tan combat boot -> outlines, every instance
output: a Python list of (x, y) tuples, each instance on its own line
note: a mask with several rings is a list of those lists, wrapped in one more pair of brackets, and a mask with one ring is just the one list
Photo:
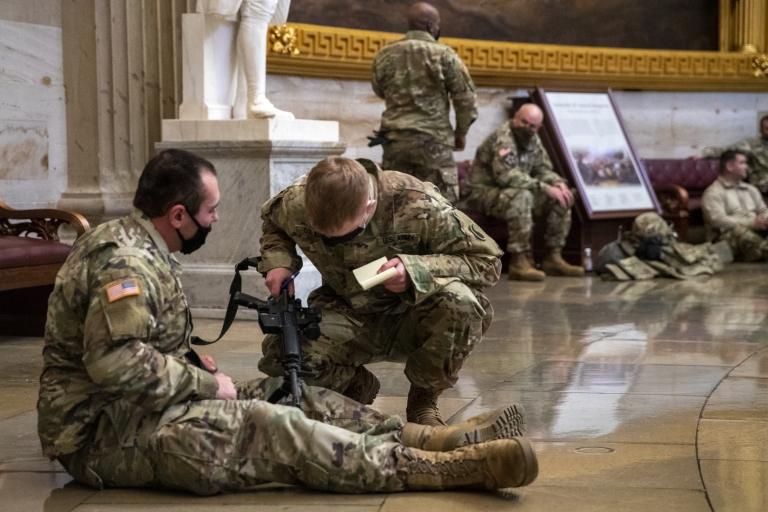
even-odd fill
[(560, 249), (552, 249), (542, 263), (542, 268), (547, 275), (554, 276), (564, 276), (579, 277), (584, 276), (585, 272), (584, 268), (580, 266), (571, 265), (563, 259)]
[(520, 487), (532, 483), (538, 475), (538, 461), (530, 443), (525, 437), (492, 441), (464, 447), (448, 452), (431, 452), (411, 448), (409, 454), (412, 458), (404, 463), (405, 484), (409, 490), (442, 490), (454, 488), (483, 488), (491, 490), (512, 487)]
[(380, 389), (380, 383), (376, 376), (363, 366), (359, 366), (356, 370), (355, 374), (342, 394), (356, 401), (366, 405), (372, 404)]
[(510, 253), (508, 272), (508, 276), (509, 280), (536, 281), (542, 281), (545, 277), (545, 273), (534, 268), (524, 253)]
[(401, 437), (401, 442), (407, 446), (430, 451), (449, 451), (463, 446), (485, 442), (498, 439), (505, 439), (523, 436), (525, 432), (525, 422), (522, 411), (522, 407), (518, 405), (511, 405), (469, 419), (460, 423), (443, 427), (437, 427), (408, 423), (404, 426)]
[(406, 416), (408, 422), (431, 426), (446, 426), (440, 415), (437, 405), (437, 399), (439, 392), (418, 387), (411, 385), (408, 396), (406, 410)]

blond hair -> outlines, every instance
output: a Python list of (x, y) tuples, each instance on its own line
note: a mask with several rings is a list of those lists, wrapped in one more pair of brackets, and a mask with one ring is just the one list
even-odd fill
[(354, 219), (361, 213), (369, 196), (370, 185), (367, 171), (361, 164), (354, 160), (341, 157), (330, 157), (321, 161), (312, 168), (307, 177), (305, 189), (305, 207), (308, 219), (313, 228), (322, 231), (331, 231)]

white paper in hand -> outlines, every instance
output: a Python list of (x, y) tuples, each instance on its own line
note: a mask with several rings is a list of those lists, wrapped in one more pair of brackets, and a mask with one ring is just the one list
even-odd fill
[(397, 271), (395, 267), (385, 270), (384, 272), (378, 273), (379, 268), (387, 262), (387, 257), (382, 257), (358, 268), (353, 270), (353, 274), (358, 282), (365, 291), (392, 278), (397, 275)]

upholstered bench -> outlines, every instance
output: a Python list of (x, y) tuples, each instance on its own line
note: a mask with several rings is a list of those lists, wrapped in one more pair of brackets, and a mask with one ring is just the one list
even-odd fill
[[(502, 219), (486, 215), (479, 212), (467, 209), (461, 210), (482, 228), (505, 252), (504, 256), (502, 260), (503, 268), (506, 268), (508, 258), (506, 252), (508, 234), (507, 223)], [(463, 199), (469, 194), (469, 181), (472, 162), (468, 160), (457, 163), (460, 194), (460, 198)]]
[(89, 227), (87, 220), (79, 214), (53, 209), (27, 210), (15, 210), (0, 202), (0, 334), (24, 335), (29, 334), (41, 335), (44, 323), (48, 296), (54, 283), (56, 274), (70, 252), (71, 246), (61, 242), (59, 236), (59, 229), (64, 223), (74, 228), (75, 236), (83, 234)]
[(672, 222), (681, 240), (696, 242), (704, 241), (703, 218), (701, 208), (702, 196), (705, 190), (718, 176), (719, 159), (645, 159), (643, 163), (660, 204), (663, 217)]

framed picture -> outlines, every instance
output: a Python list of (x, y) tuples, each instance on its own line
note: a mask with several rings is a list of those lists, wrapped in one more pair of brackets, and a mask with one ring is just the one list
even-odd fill
[(534, 99), (543, 109), (545, 116), (545, 142), (549, 142), (552, 157), (561, 173), (568, 173), (577, 187), (588, 219), (630, 217), (648, 211), (659, 211), (658, 202), (645, 172), (635, 155), (609, 91), (593, 92), (573, 92), (538, 89)]

